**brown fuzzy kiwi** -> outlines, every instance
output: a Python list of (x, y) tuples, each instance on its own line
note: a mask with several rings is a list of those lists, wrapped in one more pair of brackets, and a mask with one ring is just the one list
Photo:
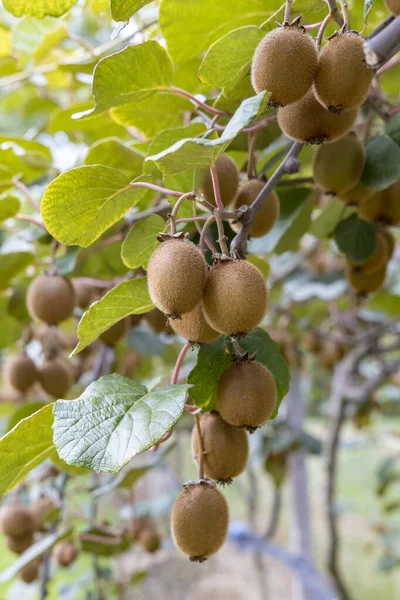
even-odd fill
[(358, 206), (358, 214), (364, 219), (371, 222), (380, 221), (382, 217), (382, 207), (383, 191), (379, 191), (374, 193), (367, 198), (360, 202)]
[(330, 370), (341, 360), (342, 356), (341, 350), (339, 344), (333, 341), (325, 341), (323, 344), (318, 356), (320, 362), (326, 369)]
[(29, 563), (22, 568), (19, 572), (19, 576), (25, 583), (29, 584), (33, 582), (38, 578), (39, 573), (40, 559), (34, 559)]
[(330, 111), (338, 113), (358, 108), (366, 100), (374, 74), (373, 70), (368, 67), (365, 59), (363, 38), (355, 32), (347, 32), (331, 38), (319, 53), (318, 64), (314, 84), (315, 93), (318, 101)]
[(119, 321), (113, 325), (108, 329), (100, 335), (99, 339), (105, 344), (109, 346), (114, 346), (120, 342), (124, 337), (127, 332), (129, 324), (129, 318), (124, 318)]
[(40, 382), (43, 389), (47, 394), (57, 399), (62, 398), (66, 395), (70, 388), (72, 383), (71, 372), (60, 359), (57, 357), (46, 360), (40, 368), (39, 371)]
[(79, 550), (75, 544), (71, 541), (63, 541), (56, 545), (54, 549), (53, 556), (57, 563), (61, 567), (67, 567), (71, 565), (75, 561), (79, 554)]
[(357, 109), (344, 112), (339, 115), (328, 111), (317, 101), (311, 89), (301, 100), (278, 110), (278, 123), (283, 133), (290, 138), (300, 142), (311, 144), (321, 144), (325, 142), (332, 142), (341, 138), (349, 133), (355, 123), (357, 116)]
[(321, 351), (322, 343), (321, 337), (316, 333), (312, 331), (307, 331), (304, 335), (303, 341), (305, 346), (307, 350), (313, 353), (317, 353)]
[(295, 26), (280, 27), (268, 33), (258, 45), (252, 60), (251, 77), (253, 87), (257, 94), (265, 90), (270, 93), (268, 103), (273, 106), (279, 107), (298, 101), (305, 95), (312, 85), (317, 66), (318, 57), (314, 41), (303, 28)]
[(35, 529), (35, 524), (31, 514), (28, 508), (20, 504), (11, 504), (1, 508), (0, 519), (2, 532), (6, 535), (14, 538), (21, 539), (25, 538), (28, 536), (32, 535)]
[(6, 544), (9, 550), (19, 555), (26, 551), (33, 543), (33, 535), (31, 534), (23, 538), (17, 538), (6, 536)]
[(80, 307), (81, 309), (85, 309), (92, 303), (94, 295), (94, 291), (92, 286), (85, 282), (80, 279), (73, 279), (72, 283), (75, 293), (76, 302), (76, 306)]
[(366, 275), (362, 272), (356, 272), (350, 268), (346, 268), (346, 275), (351, 286), (358, 294), (363, 295), (378, 291), (382, 286), (386, 277), (386, 265), (385, 265), (371, 274)]
[(318, 148), (313, 161), (313, 172), (315, 181), (321, 190), (327, 193), (336, 195), (352, 188), (356, 185), (360, 178), (363, 170), (365, 159), (365, 149), (363, 145), (354, 134), (350, 134), (330, 144), (324, 145)]
[(33, 518), (35, 525), (35, 530), (39, 531), (43, 526), (49, 513), (54, 507), (52, 501), (47, 496), (42, 496), (30, 504), (29, 509)]
[(168, 321), (165, 315), (159, 309), (155, 308), (150, 311), (150, 312), (145, 314), (144, 317), (154, 331), (158, 333), (172, 333), (172, 330)]
[(24, 353), (10, 357), (7, 361), (5, 367), (5, 375), (8, 382), (12, 387), (21, 392), (27, 391), (38, 379), (38, 372), (35, 364), (27, 354)]
[[(217, 412), (211, 412), (200, 416), (200, 427), (204, 450), (203, 461), (204, 473), (206, 477), (222, 482), (228, 482), (233, 478), (238, 476), (245, 470), (247, 463), (249, 450), (248, 443), (248, 437), (246, 431), (235, 427), (225, 422)], [(193, 426), (191, 441), (192, 455), (196, 463), (199, 465), (201, 449), (197, 427)]]
[[(251, 226), (250, 233), (250, 237), (258, 238), (264, 236), (271, 230), (279, 216), (280, 210), (279, 198), (274, 190), (265, 199)], [(254, 178), (241, 186), (231, 208), (237, 209), (245, 205), (250, 206), (264, 187), (265, 183)], [(231, 223), (232, 229), (237, 233), (241, 228), (240, 223)]]
[[(222, 204), (226, 207), (232, 202), (236, 194), (239, 183), (239, 174), (235, 163), (228, 154), (222, 154), (216, 161), (215, 165), (217, 173)], [(206, 170), (201, 187), (201, 190), (206, 200), (215, 206), (215, 199), (212, 180), (210, 170)]]
[(362, 273), (365, 275), (370, 275), (377, 270), (379, 270), (387, 264), (389, 260), (389, 246), (388, 241), (384, 235), (378, 231), (376, 241), (376, 246), (375, 250), (373, 254), (367, 261), (360, 265), (352, 265), (353, 272), (357, 273)]
[(183, 239), (171, 239), (160, 244), (151, 256), (148, 267), (148, 283), (150, 296), (156, 307), (167, 315), (176, 318), (185, 313), (192, 311), (202, 298), (206, 281), (207, 267), (203, 254), (197, 246), (191, 242)]
[(131, 518), (128, 523), (127, 530), (128, 538), (132, 541), (138, 541), (141, 532), (146, 528), (151, 527), (151, 520), (147, 515), (143, 515), (143, 516)]
[(273, 416), (277, 398), (277, 391), (274, 378), (269, 370), (263, 365), (254, 361), (243, 361), (238, 363), (234, 363), (223, 372), (218, 382), (216, 397), (217, 409), (223, 419), (228, 423), (237, 427), (244, 427), (250, 430), (262, 425)]
[(158, 551), (161, 545), (162, 540), (160, 535), (157, 530), (153, 527), (145, 527), (141, 532), (139, 536), (139, 543), (143, 548), (145, 550), (150, 553), (154, 553)]
[(339, 196), (341, 200), (350, 205), (358, 205), (374, 195), (376, 191), (366, 187), (360, 180), (351, 189), (344, 191), (340, 192)]
[(400, 181), (393, 184), (388, 188), (378, 192), (360, 204), (358, 210), (360, 216), (369, 221), (376, 222), (380, 222), (387, 225), (400, 225)]
[(385, 4), (388, 10), (394, 15), (400, 15), (400, 0), (385, 0)]
[(34, 279), (28, 290), (27, 297), (27, 305), (28, 311), (31, 317), (42, 321), (49, 324), (57, 324), (67, 319), (72, 316), (75, 305), (75, 291), (69, 279), (59, 275), (53, 275), (43, 274)]
[(221, 548), (225, 541), (228, 529), (229, 519), (228, 505), (224, 497), (209, 480), (201, 480), (197, 482), (189, 482), (184, 485), (184, 489), (175, 501), (172, 511), (171, 520), (172, 537), (176, 546), (193, 561), (202, 562), (215, 553)]
[(267, 302), (267, 291), (264, 278), (260, 271), (252, 264), (244, 260), (221, 261), (212, 268), (208, 275), (203, 298), (203, 304), (204, 316), (212, 328), (221, 333), (232, 335), (246, 333), (257, 326), (263, 318), (266, 310)]
[(211, 327), (205, 320), (202, 307), (200, 302), (191, 312), (182, 315), (180, 319), (171, 320), (170, 324), (175, 333), (186, 339), (192, 343), (210, 343), (218, 338), (220, 334)]
[(388, 257), (387, 262), (388, 262), (392, 259), (395, 249), (396, 245), (396, 241), (392, 233), (387, 229), (383, 227), (382, 227), (379, 233), (384, 236), (386, 240), (388, 253)]

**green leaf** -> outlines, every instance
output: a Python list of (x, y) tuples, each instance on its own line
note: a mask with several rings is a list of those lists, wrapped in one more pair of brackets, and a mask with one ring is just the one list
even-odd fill
[(400, 146), (400, 113), (397, 113), (389, 122), (386, 127), (386, 134), (395, 142)]
[(282, 400), (289, 390), (290, 380), (290, 373), (286, 362), (280, 352), (278, 344), (270, 338), (266, 331), (260, 328), (256, 328), (240, 341), (240, 345), (251, 354), (256, 353), (256, 360), (267, 367), (271, 372), (275, 380), (277, 388), (277, 397), (278, 399), (273, 418), (277, 416), (280, 404)]
[(215, 41), (234, 29), (248, 25), (261, 25), (278, 6), (272, 7), (264, 0), (227, 0), (219, 1), (217, 5), (214, 0), (163, 0), (160, 9), (160, 23), (163, 34), (167, 42), (169, 52), (174, 62), (178, 64), (187, 62), (208, 48)]
[(34, 402), (26, 404), (21, 406), (14, 411), (9, 420), (7, 424), (7, 431), (9, 431), (15, 427), (21, 420), (30, 416), (35, 413), (46, 405), (44, 402)]
[(41, 209), (43, 220), (48, 230), (60, 243), (85, 247), (91, 244), (112, 225), (122, 218), (126, 211), (135, 205), (143, 196), (146, 192), (146, 188), (132, 188), (128, 177), (119, 171), (106, 166), (93, 165), (78, 167), (65, 172), (58, 177), (47, 187), (42, 200)]
[[(155, 155), (167, 149), (174, 144), (184, 138), (197, 137), (202, 135), (206, 132), (206, 128), (204, 122), (195, 122), (186, 127), (182, 127), (167, 129), (161, 132), (154, 138), (149, 147), (148, 156)], [(145, 163), (145, 171), (151, 170), (152, 163)]]
[(248, 126), (263, 109), (265, 97), (265, 93), (261, 93), (256, 96), (244, 100), (226, 127), (220, 138), (215, 139), (201, 138), (195, 138), (183, 139), (177, 142), (165, 150), (155, 155), (149, 156), (145, 161), (153, 161), (164, 175), (179, 173), (197, 168), (207, 167), (221, 155), (240, 131), (243, 128)]
[[(102, 530), (95, 527), (92, 527), (81, 532), (80, 537), (80, 545), (83, 552), (88, 552), (97, 556), (108, 557), (120, 554), (128, 550), (131, 545), (131, 541), (129, 539), (126, 531), (119, 536), (107, 534)], [(96, 542), (92, 539), (86, 539), (84, 535), (91, 536), (95, 536)], [(103, 544), (101, 540), (105, 540)]]
[(310, 190), (306, 188), (289, 188), (291, 189), (279, 190), (280, 208), (280, 215), (273, 228), (267, 235), (261, 238), (252, 240), (249, 245), (250, 252), (259, 253), (268, 253), (273, 252), (281, 254), (289, 250), (298, 251), (299, 240), (308, 231), (311, 221), (311, 215), (313, 207), (312, 195)]
[(111, 10), (112, 18), (116, 21), (127, 21), (139, 10), (144, 6), (150, 3), (153, 0), (111, 0)]
[(11, 280), (27, 267), (27, 266), (33, 262), (33, 255), (27, 252), (17, 252), (1, 253), (0, 251), (0, 289), (6, 289), (8, 286)]
[(22, 420), (10, 431), (0, 439), (0, 498), (12, 489), (33, 469), (49, 457), (54, 448), (52, 432), (53, 415), (51, 403), (30, 416)]
[(3, 5), (6, 10), (17, 17), (36, 17), (40, 19), (47, 16), (59, 17), (66, 13), (72, 6), (76, 4), (77, 0), (34, 0), (36, 1), (28, 0), (3, 0)]
[(123, 243), (121, 256), (124, 263), (128, 268), (135, 269), (142, 266), (146, 269), (151, 255), (159, 243), (157, 237), (159, 233), (165, 231), (166, 224), (163, 218), (158, 215), (151, 215), (139, 221), (134, 224), (128, 233)]
[(67, 474), (72, 477), (86, 475), (92, 472), (91, 471), (82, 467), (73, 466), (68, 464), (58, 456), (55, 447), (49, 458), (54, 465), (62, 472)]
[(270, 266), (268, 261), (262, 256), (261, 256), (254, 254), (248, 254), (246, 258), (247, 258), (247, 261), (253, 264), (260, 270), (266, 280), (268, 278), (270, 271)]
[(29, 62), (33, 59), (38, 62), (45, 57), (52, 49), (60, 44), (68, 35), (68, 31), (65, 22), (48, 17), (43, 19), (31, 18), (24, 19), (18, 22), (15, 27), (13, 33), (13, 41), (14, 49), (23, 55), (24, 62)]
[(231, 361), (230, 356), (226, 349), (224, 337), (222, 337), (210, 344), (203, 344), (199, 350), (196, 364), (190, 373), (187, 379), (188, 383), (193, 385), (190, 391), (190, 395), (197, 407), (204, 407), (208, 410), (213, 410), (215, 407), (217, 383), (222, 373), (229, 365)]
[(121, 283), (105, 294), (101, 300), (91, 305), (81, 318), (77, 331), (79, 342), (73, 353), (76, 354), (98, 338), (101, 334), (123, 318), (131, 314), (140, 314), (148, 312), (154, 307), (151, 301), (148, 291), (146, 278), (137, 278), (132, 280), (126, 281)]
[[(12, 196), (7, 196), (4, 198), (0, 199), (0, 221), (2, 221), (15, 216), (20, 208), (20, 202), (16, 197)], [(0, 190), (1, 188), (2, 182), (0, 182)], [(1, 175), (1, 168), (0, 173)]]
[(58, 400), (54, 405), (54, 442), (60, 457), (70, 464), (87, 468), (100, 472), (117, 472), (137, 454), (149, 449), (161, 439), (177, 422), (183, 413), (188, 385), (167, 385), (148, 392), (147, 388), (129, 378), (118, 374), (103, 377), (91, 384), (79, 398), (73, 401)]
[(388, 136), (381, 135), (373, 138), (368, 142), (366, 150), (366, 160), (361, 180), (364, 185), (373, 189), (381, 190), (386, 188), (400, 179), (400, 147)]
[(31, 183), (45, 174), (50, 166), (52, 159), (50, 151), (47, 147), (38, 142), (17, 137), (5, 136), (0, 136), (0, 165), (9, 169), (15, 175), (22, 175), (22, 180), (26, 183)]
[(85, 165), (104, 165), (119, 170), (131, 179), (135, 178), (142, 174), (144, 156), (139, 152), (133, 148), (128, 147), (117, 138), (110, 137), (96, 142), (90, 147), (85, 160)]
[(248, 72), (256, 46), (266, 34), (256, 26), (248, 26), (233, 30), (215, 42), (209, 49), (200, 67), (199, 74), (200, 79), (211, 87), (222, 88), (224, 94), (228, 95)]
[[(18, 340), (22, 334), (24, 325), (11, 314), (10, 313), (10, 299), (4, 296), (0, 298), (0, 319), (2, 326), (0, 330), (0, 350), (8, 347)], [(1, 254), (0, 256), (0, 262), (1, 260)]]
[(351, 263), (356, 265), (363, 264), (372, 256), (376, 249), (377, 241), (376, 229), (374, 224), (368, 222), (363, 219), (359, 218), (357, 214), (354, 214), (339, 223), (335, 230), (335, 239), (339, 248), (346, 256)]
[(353, 206), (346, 206), (343, 201), (337, 198), (333, 198), (328, 206), (312, 223), (310, 229), (311, 234), (320, 239), (325, 239), (331, 236), (334, 232), (336, 227), (342, 218), (346, 218), (355, 212), (356, 208)]
[(9, 168), (5, 166), (1, 165), (0, 166), (0, 194), (6, 192), (10, 189), (14, 187), (13, 178), (13, 171)]
[(373, 4), (373, 0), (364, 0), (364, 21), (366, 24), (366, 20), (369, 13), (371, 9)]

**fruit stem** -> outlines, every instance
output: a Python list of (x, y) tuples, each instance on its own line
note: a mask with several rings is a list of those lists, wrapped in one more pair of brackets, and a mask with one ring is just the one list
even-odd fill
[(170, 214), (170, 221), (171, 233), (173, 236), (176, 232), (176, 219), (178, 211), (182, 203), (185, 199), (189, 199), (194, 200), (196, 197), (194, 193), (193, 192), (189, 192), (180, 196), (176, 203), (175, 204)]
[(248, 154), (247, 175), (249, 180), (257, 177), (257, 172), (255, 156), (255, 149), (257, 138), (257, 133), (253, 132), (248, 134)]
[(32, 206), (36, 211), (40, 213), (40, 206), (33, 197), (30, 191), (27, 186), (26, 186), (20, 181), (16, 178), (13, 178), (12, 181), (13, 185), (21, 191)]
[(185, 90), (179, 88), (173, 87), (169, 87), (168, 91), (184, 97), (190, 100), (195, 104), (200, 107), (204, 110), (214, 115), (221, 116), (230, 116), (229, 114), (214, 107), (210, 106), (196, 98), (196, 97)]
[[(326, 28), (330, 22), (334, 20), (335, 16), (335, 13), (331, 11), (325, 18), (322, 23), (317, 36), (316, 41), (316, 47), (318, 51), (321, 49), (322, 42), (323, 38)], [(336, 10), (337, 12), (337, 7)]]
[[(199, 247), (202, 252), (204, 252), (204, 244), (206, 243), (209, 248), (211, 249), (208, 243), (207, 244), (208, 241), (206, 236), (208, 228), (215, 219), (214, 215), (212, 215), (208, 217), (201, 230), (200, 240), (199, 243)], [(216, 250), (213, 246), (213, 250), (216, 251)]]
[(204, 457), (205, 451), (203, 438), (200, 425), (200, 421), (199, 416), (198, 414), (194, 414), (194, 418), (196, 426), (198, 437), (200, 450), (199, 463), (199, 479), (204, 479)]
[(191, 222), (195, 222), (197, 221), (199, 222), (206, 221), (208, 217), (205, 215), (203, 216), (199, 216), (189, 217), (178, 219), (176, 220), (176, 224), (183, 223)]
[(174, 369), (171, 379), (171, 384), (176, 384), (178, 380), (180, 371), (181, 368), (185, 357), (187, 353), (191, 346), (189, 342), (187, 342), (182, 348), (178, 356)]
[(133, 188), (138, 187), (142, 187), (150, 189), (168, 195), (175, 197), (181, 197), (182, 193), (178, 191), (170, 190), (166, 188), (147, 182), (143, 181), (139, 181), (135, 182), (131, 182), (128, 187)]
[(290, 24), (291, 20), (291, 7), (294, 0), (286, 0), (286, 2), (284, 14), (284, 23)]
[(19, 213), (14, 216), (15, 220), (16, 219), (24, 221), (29, 222), (41, 228), (47, 233), (47, 229), (45, 225), (41, 222), (33, 217)]
[(237, 338), (232, 337), (231, 340), (232, 345), (237, 353), (242, 356), (245, 352), (242, 347), (241, 347)]
[(222, 202), (219, 183), (217, 171), (215, 164), (214, 162), (210, 167), (210, 171), (212, 180), (214, 195), (216, 204), (219, 211), (222, 212), (224, 211), (224, 206)]
[(342, 11), (344, 22), (343, 26), (343, 30), (346, 31), (350, 30), (350, 17), (348, 7), (346, 0), (340, 0)]
[(333, 16), (333, 18), (339, 26), (340, 28), (343, 24), (343, 19), (337, 7), (337, 5), (336, 0), (326, 0), (330, 10), (330, 12)]

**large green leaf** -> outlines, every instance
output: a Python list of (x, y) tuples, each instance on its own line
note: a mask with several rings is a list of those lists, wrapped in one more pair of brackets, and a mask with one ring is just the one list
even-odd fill
[[(8, 297), (2, 296), (4, 297), (0, 297), (0, 321), (2, 325), (0, 332), (0, 350), (8, 347), (18, 340), (22, 335), (24, 324), (10, 313), (10, 301)], [(0, 259), (1, 261), (1, 254)]]
[(211, 87), (221, 88), (226, 95), (231, 91), (248, 72), (255, 49), (258, 44), (263, 38), (266, 33), (254, 25), (233, 30), (229, 33), (215, 42), (209, 49), (200, 67), (199, 74), (200, 79)]
[(59, 17), (67, 12), (78, 1), (76, 0), (3, 0), (3, 5), (6, 10), (17, 17), (36, 17), (40, 19), (47, 16)]
[(31, 18), (24, 19), (18, 22), (13, 31), (13, 41), (14, 49), (22, 55), (24, 62), (28, 62), (34, 60), (38, 61), (45, 57), (52, 49), (60, 44), (68, 35), (66, 23), (57, 19), (47, 17), (43, 19)]
[[(20, 206), (20, 202), (16, 197), (12, 196), (6, 196), (0, 200), (0, 221), (10, 218), (16, 215), (19, 210)], [(0, 172), (1, 174), (1, 169)]]
[(198, 353), (196, 365), (189, 374), (187, 379), (188, 383), (193, 385), (190, 391), (190, 395), (195, 403), (198, 407), (204, 407), (208, 410), (212, 410), (215, 408), (217, 383), (222, 373), (230, 364), (230, 356), (226, 349), (224, 337), (222, 337), (210, 344), (203, 344)]
[(278, 344), (270, 338), (266, 331), (260, 328), (256, 328), (250, 332), (247, 336), (240, 341), (240, 345), (251, 354), (256, 353), (256, 360), (266, 366), (271, 372), (275, 380), (277, 388), (277, 403), (273, 417), (277, 416), (280, 404), (282, 400), (289, 390), (290, 380), (290, 373), (286, 362), (280, 352)]
[(112, 18), (116, 21), (129, 21), (130, 17), (147, 4), (148, 4), (153, 0), (111, 0), (111, 10)]
[(381, 190), (386, 188), (400, 179), (400, 148), (396, 142), (388, 136), (381, 135), (373, 138), (368, 142), (366, 150), (366, 159), (361, 180), (364, 185), (373, 189)]
[(160, 23), (163, 34), (167, 42), (169, 53), (177, 64), (187, 62), (208, 48), (215, 41), (233, 29), (248, 25), (260, 25), (281, 5), (273, 0), (219, 0), (216, 4), (215, 0), (162, 0), (160, 11)]
[(123, 375), (115, 374), (103, 377), (91, 384), (79, 398), (73, 401), (58, 400), (54, 405), (54, 442), (60, 457), (68, 463), (101, 472), (117, 472), (137, 454), (149, 449), (161, 439), (176, 423), (183, 413), (188, 385), (166, 385), (149, 392), (146, 387)]
[(244, 100), (226, 127), (220, 138), (215, 139), (203, 138), (195, 138), (183, 139), (177, 142), (165, 150), (155, 155), (149, 156), (145, 161), (153, 161), (164, 175), (179, 173), (197, 168), (208, 166), (220, 156), (240, 131), (243, 128), (248, 126), (263, 109), (264, 105), (265, 94), (261, 93), (256, 96)]
[(73, 353), (78, 353), (92, 342), (98, 338), (101, 334), (123, 318), (131, 314), (141, 314), (150, 311), (154, 306), (151, 301), (148, 291), (146, 278), (138, 278), (127, 281), (121, 283), (108, 292), (101, 300), (93, 304), (83, 315), (78, 326), (78, 334), (79, 342)]
[(374, 225), (361, 218), (355, 213), (346, 219), (341, 221), (335, 230), (335, 238), (339, 248), (347, 257), (350, 262), (357, 265), (366, 262), (372, 256), (376, 249), (377, 241), (376, 229)]
[(157, 235), (165, 230), (166, 224), (163, 218), (158, 215), (151, 215), (139, 221), (134, 224), (128, 233), (123, 243), (121, 256), (124, 264), (130, 268), (135, 269), (142, 266), (146, 269), (151, 255), (159, 243), (157, 239)]
[[(206, 132), (206, 127), (204, 122), (194, 122), (189, 125), (190, 126), (173, 128), (162, 131), (153, 139), (149, 147), (148, 156), (156, 155), (165, 150), (177, 142), (184, 138), (198, 137)], [(153, 166), (153, 162), (144, 163), (146, 172)]]
[(29, 183), (34, 181), (46, 173), (51, 164), (52, 157), (49, 149), (39, 142), (28, 140), (14, 136), (0, 136), (0, 165), (11, 170), (14, 175), (21, 175), (24, 182)]
[(85, 160), (85, 165), (104, 165), (119, 170), (131, 179), (135, 178), (142, 174), (144, 156), (139, 152), (133, 148), (129, 147), (123, 143), (117, 138), (110, 137), (96, 142), (90, 147)]
[(50, 456), (54, 448), (52, 436), (52, 426), (53, 420), (52, 405), (47, 405), (29, 417), (22, 420), (0, 440), (0, 498), (14, 487), (34, 468)]
[(340, 220), (346, 218), (356, 211), (356, 208), (352, 206), (345, 206), (344, 202), (337, 198), (333, 198), (327, 208), (323, 210), (321, 214), (313, 221), (310, 229), (310, 233), (320, 239), (325, 239), (331, 236), (333, 233)]
[(17, 252), (1, 253), (0, 251), (0, 289), (6, 289), (12, 279), (33, 262), (33, 255), (27, 252)]
[(61, 243), (86, 247), (92, 243), (113, 224), (120, 220), (127, 210), (135, 205), (147, 191), (143, 188), (132, 188), (128, 177), (119, 171), (106, 166), (93, 165), (78, 167), (65, 172), (55, 179), (46, 189), (41, 206), (42, 217), (49, 232)]

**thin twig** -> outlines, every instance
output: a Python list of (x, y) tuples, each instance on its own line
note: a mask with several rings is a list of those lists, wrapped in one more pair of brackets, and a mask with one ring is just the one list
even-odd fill
[(171, 379), (171, 384), (176, 384), (178, 380), (180, 371), (181, 368), (185, 357), (187, 353), (191, 346), (189, 342), (187, 342), (182, 348), (176, 362), (173, 373)]
[(196, 426), (199, 444), (199, 449), (200, 453), (199, 460), (199, 479), (204, 479), (204, 456), (205, 452), (203, 436), (202, 435), (200, 423), (200, 419), (198, 414), (194, 414), (194, 418)]
[(37, 202), (33, 197), (28, 187), (24, 185), (21, 181), (16, 178), (12, 178), (12, 182), (14, 185), (16, 187), (21, 191), (32, 206), (36, 211), (40, 213), (40, 206)]
[(219, 182), (217, 170), (214, 162), (210, 167), (210, 170), (212, 182), (215, 201), (217, 207), (220, 212), (224, 212), (224, 206), (221, 197), (220, 187)]
[(284, 15), (284, 23), (286, 23), (290, 24), (291, 20), (291, 7), (293, 3), (294, 0), (286, 0), (285, 10)]
[(25, 221), (33, 224), (47, 232), (47, 229), (44, 223), (29, 215), (26, 215), (19, 213), (14, 216), (15, 219)]
[(351, 29), (350, 21), (350, 17), (348, 7), (346, 0), (340, 0), (342, 11), (344, 22), (343, 27), (344, 31), (347, 31)]
[(221, 116), (230, 116), (229, 114), (214, 107), (210, 106), (196, 98), (196, 97), (185, 90), (179, 88), (173, 87), (169, 87), (168, 91), (184, 97), (188, 99), (201, 108), (206, 111), (214, 115)]
[(325, 18), (322, 23), (317, 36), (316, 41), (316, 47), (318, 51), (320, 50), (322, 43), (323, 38), (326, 28), (331, 21), (335, 19), (335, 13), (331, 12), (325, 17)]
[(170, 225), (171, 233), (173, 236), (176, 232), (176, 217), (179, 209), (182, 203), (185, 199), (189, 199), (194, 200), (196, 197), (194, 193), (192, 192), (187, 192), (189, 193), (182, 194), (177, 201), (174, 206), (170, 214)]
[(128, 187), (131, 188), (142, 187), (150, 189), (168, 195), (175, 197), (181, 197), (182, 193), (178, 191), (170, 190), (161, 186), (156, 185), (148, 182), (142, 181), (138, 182), (131, 182)]
[(329, 7), (330, 11), (334, 16), (334, 19), (339, 26), (340, 27), (344, 26), (343, 25), (343, 19), (337, 6), (336, 0), (326, 0), (327, 3)]
[(216, 208), (214, 211), (214, 215), (217, 226), (218, 232), (218, 241), (221, 251), (223, 255), (229, 256), (229, 252), (226, 241), (228, 240), (225, 234), (223, 222), (220, 211)]
[(214, 215), (210, 215), (207, 219), (202, 228), (198, 227), (200, 234), (200, 236), (199, 247), (202, 252), (204, 252), (204, 245), (206, 244), (209, 249), (212, 253), (217, 253), (216, 249), (207, 238), (207, 231), (209, 227), (211, 224), (215, 219)]

